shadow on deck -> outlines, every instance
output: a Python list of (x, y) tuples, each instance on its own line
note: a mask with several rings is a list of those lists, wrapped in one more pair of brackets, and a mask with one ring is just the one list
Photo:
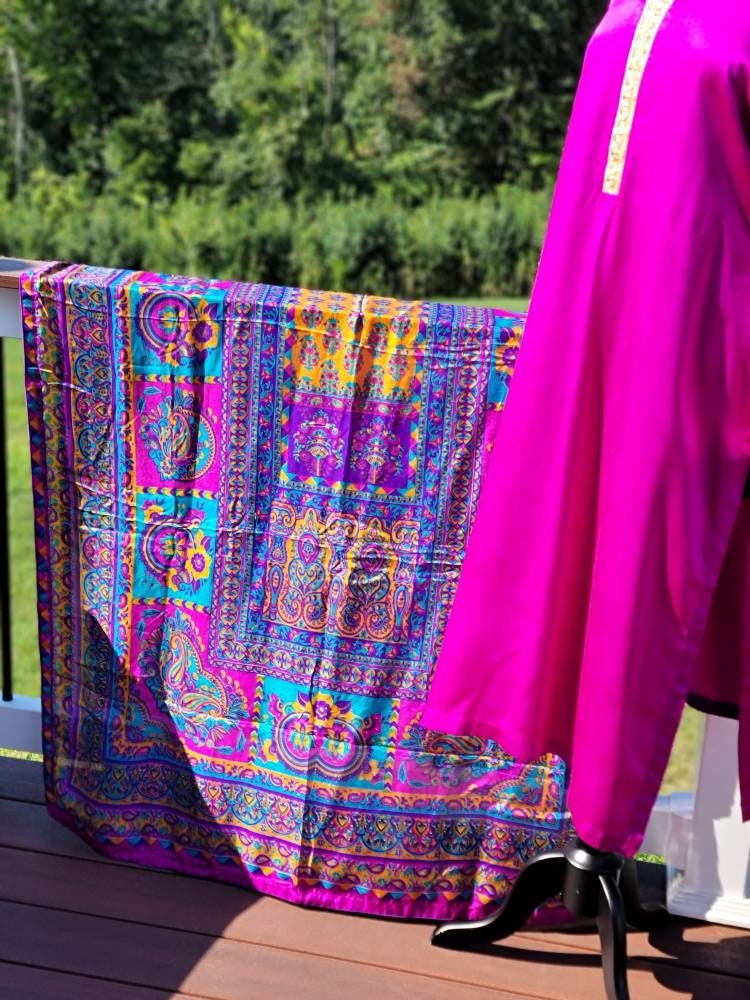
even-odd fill
[[(600, 1000), (604, 995), (597, 936), (588, 932), (527, 931), (473, 955), (430, 948), (430, 924), (369, 918), (302, 908), (214, 882), (134, 867), (101, 857), (47, 815), (43, 802), (41, 764), (0, 757), (0, 999), (5, 1000), (162, 1000), (250, 1000), (330, 1000), (335, 997), (423, 1000)], [(629, 934), (629, 980), (633, 1000), (686, 997), (696, 1000), (746, 1000), (750, 995), (750, 932), (674, 919), (663, 932)]]

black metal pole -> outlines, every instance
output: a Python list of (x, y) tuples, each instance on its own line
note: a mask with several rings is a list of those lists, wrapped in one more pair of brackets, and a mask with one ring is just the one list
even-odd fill
[(2, 658), (2, 701), (11, 701), (13, 696), (12, 679), (11, 644), (10, 589), (10, 566), (8, 518), (8, 506), (9, 502), (7, 468), (6, 425), (4, 379), (4, 341), (0, 336), (0, 654)]

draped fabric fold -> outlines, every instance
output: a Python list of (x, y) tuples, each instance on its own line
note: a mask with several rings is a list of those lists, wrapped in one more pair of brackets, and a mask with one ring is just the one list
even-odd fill
[(437, 919), (481, 914), (501, 901), (524, 859), (568, 836), (565, 765), (555, 757), (516, 762), (490, 741), (427, 734), (419, 720), (478, 497), (483, 468), (498, 427), (522, 331), (524, 317), (481, 309), (52, 263), (24, 276), (21, 283), (35, 506), (47, 801), (53, 814), (111, 857), (232, 881), (294, 901), (383, 915)]

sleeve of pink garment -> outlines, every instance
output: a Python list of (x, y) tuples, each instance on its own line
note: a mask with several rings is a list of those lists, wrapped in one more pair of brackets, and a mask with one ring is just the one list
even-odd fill
[(720, 699), (727, 689), (740, 704), (743, 811), (750, 819), (750, 653), (747, 637), (750, 618), (746, 589), (750, 528), (740, 501), (750, 462), (750, 4), (719, 0), (614, 0), (588, 48), (571, 121), (522, 348), (495, 444), (423, 722), (431, 729), (494, 738), (513, 756), (529, 759), (554, 751), (571, 764), (570, 809), (577, 832), (592, 846), (633, 855), (641, 842), (688, 691), (697, 684)]

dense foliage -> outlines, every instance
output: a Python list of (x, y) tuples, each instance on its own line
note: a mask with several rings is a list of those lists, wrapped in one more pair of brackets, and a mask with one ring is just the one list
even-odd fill
[(600, 0), (205, 0), (3, 0), (0, 34), (4, 56), (0, 87), (0, 249), (5, 253), (76, 258), (104, 263), (413, 294), (444, 292), (523, 293), (532, 279), (553, 180), (585, 42), (605, 4)]

